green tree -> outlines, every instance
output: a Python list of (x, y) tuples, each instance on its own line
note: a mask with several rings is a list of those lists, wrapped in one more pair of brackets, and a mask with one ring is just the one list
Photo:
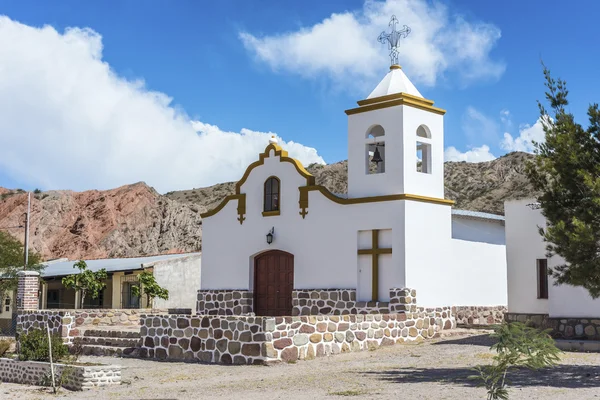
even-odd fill
[(508, 399), (507, 385), (509, 381), (507, 375), (511, 369), (524, 368), (535, 370), (554, 365), (560, 360), (560, 351), (556, 346), (554, 340), (549, 336), (548, 331), (541, 331), (518, 322), (504, 323), (496, 328), (491, 337), (498, 341), (490, 348), (497, 352), (491, 365), (481, 366), (474, 369), (479, 373), (475, 378), (481, 381), (481, 385), (486, 387), (488, 391), (488, 400), (504, 400)]
[(157, 297), (164, 300), (168, 300), (169, 296), (169, 291), (165, 289), (158, 285), (152, 272), (144, 271), (139, 275), (139, 279), (141, 287), (140, 291), (140, 286), (132, 286), (132, 293), (136, 296), (140, 297), (142, 292), (146, 295), (148, 308), (152, 306), (153, 299)]
[[(4, 300), (4, 295), (17, 289), (18, 280), (17, 273), (23, 269), (24, 259), (23, 260), (24, 250), (24, 246), (16, 239), (6, 232), (0, 231), (0, 301)], [(28, 260), (28, 264), (27, 268), (34, 271), (41, 272), (44, 267), (41, 263), (43, 257), (29, 249)]]
[(83, 308), (84, 300), (88, 294), (93, 299), (97, 299), (101, 292), (106, 286), (105, 281), (107, 278), (107, 274), (105, 268), (95, 272), (88, 269), (85, 261), (81, 260), (73, 265), (73, 268), (79, 269), (79, 273), (74, 274), (67, 276), (62, 279), (62, 284), (67, 288), (73, 288), (81, 294), (80, 307)]
[(550, 106), (551, 113), (540, 103), (538, 103), (545, 133), (545, 143), (535, 143), (536, 159), (526, 167), (527, 174), (535, 190), (541, 193), (537, 199), (547, 222), (546, 228), (539, 228), (549, 256), (560, 255), (566, 263), (554, 267), (551, 272), (557, 283), (585, 287), (593, 298), (600, 298), (600, 113), (598, 104), (593, 104), (588, 107), (589, 126), (585, 128), (575, 122), (574, 115), (566, 110), (568, 92), (565, 81), (553, 79), (548, 69), (544, 65), (545, 84), (547, 88), (546, 98)]

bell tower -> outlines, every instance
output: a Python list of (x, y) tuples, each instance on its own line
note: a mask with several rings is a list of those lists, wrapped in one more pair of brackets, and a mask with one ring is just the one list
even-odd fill
[(391, 34), (382, 33), (378, 39), (389, 41), (392, 64), (388, 73), (365, 100), (358, 101), (359, 107), (347, 110), (348, 120), (348, 198), (403, 194), (408, 194), (436, 198), (444, 198), (444, 144), (443, 117), (445, 110), (433, 106), (433, 101), (425, 99), (404, 73), (400, 65), (396, 64), (398, 39), (411, 31), (407, 26), (400, 33), (394, 29), (397, 21), (393, 16), (390, 26), (394, 26)]

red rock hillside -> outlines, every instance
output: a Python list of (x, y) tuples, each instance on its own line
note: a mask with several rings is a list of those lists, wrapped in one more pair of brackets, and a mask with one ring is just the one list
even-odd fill
[[(47, 259), (65, 257), (72, 259), (133, 256), (190, 251), (199, 251), (201, 246), (201, 223), (200, 210), (196, 207), (166, 198), (144, 183), (138, 183), (104, 191), (93, 190), (81, 192), (65, 191), (51, 191), (32, 194), (30, 233), (30, 247)], [(0, 188), (0, 227), (22, 241), (25, 229), (6, 229), (23, 224), (27, 201), (27, 194), (19, 190), (16, 191)]]

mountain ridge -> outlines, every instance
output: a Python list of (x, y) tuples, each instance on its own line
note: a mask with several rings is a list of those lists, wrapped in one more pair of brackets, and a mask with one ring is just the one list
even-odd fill
[[(53, 190), (32, 194), (30, 237), (30, 247), (47, 259), (65, 257), (70, 259), (89, 258), (118, 257), (200, 251), (202, 242), (202, 218), (199, 214), (217, 206), (224, 197), (235, 192), (235, 182), (220, 183), (209, 187), (171, 192), (162, 195), (143, 181), (107, 190), (91, 190), (79, 192), (68, 190)], [(502, 214), (504, 200), (536, 196), (524, 173), (525, 163), (533, 158), (532, 154), (515, 152), (491, 161), (478, 163), (448, 162), (444, 163), (445, 197), (456, 201), (454, 208)], [(27, 202), (25, 192), (19, 189), (13, 190), (0, 187), (0, 229), (4, 229), (18, 239), (23, 241), (23, 228), (14, 228), (22, 225)], [(306, 169), (315, 176), (316, 184), (325, 186), (334, 193), (347, 194), (347, 160), (327, 165), (311, 164)]]

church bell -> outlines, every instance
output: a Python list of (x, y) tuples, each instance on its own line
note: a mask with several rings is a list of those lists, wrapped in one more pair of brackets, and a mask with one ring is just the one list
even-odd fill
[(377, 164), (383, 161), (383, 159), (382, 159), (377, 146), (376, 146), (374, 154), (371, 161), (376, 164)]

